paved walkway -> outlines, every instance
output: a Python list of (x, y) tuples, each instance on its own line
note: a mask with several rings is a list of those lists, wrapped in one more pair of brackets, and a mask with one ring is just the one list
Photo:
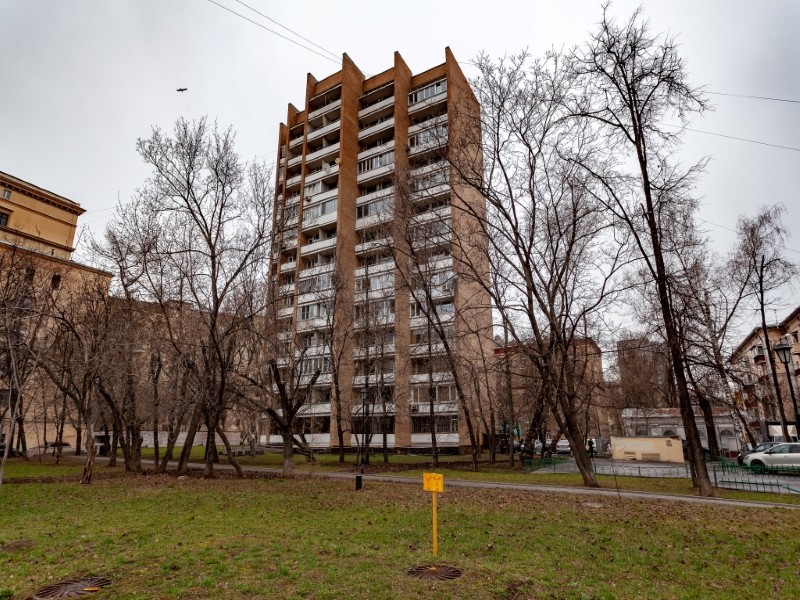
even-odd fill
[[(448, 476), (445, 482), (445, 487), (453, 487), (479, 489), (501, 489), (537, 493), (577, 495), (596, 498), (619, 499), (623, 498), (627, 499), (651, 501), (677, 502), (720, 506), (774, 509), (800, 510), (800, 505), (754, 501), (747, 501), (705, 497), (618, 490), (606, 488), (594, 488), (512, 483), (458, 479)], [(315, 469), (310, 470), (300, 467), (295, 470), (295, 477), (316, 477), (351, 480), (355, 483), (356, 473), (349, 472), (326, 471)], [(392, 475), (370, 474), (366, 473), (362, 475), (364, 482), (383, 482), (422, 486), (421, 478)], [(243, 471), (276, 474), (281, 474), (281, 469), (242, 465)], [(233, 471), (232, 465), (222, 463), (214, 466), (215, 470)], [(206, 466), (201, 463), (190, 463), (189, 467), (194, 470), (203, 470)], [(153, 464), (148, 460), (142, 460), (142, 464)], [(108, 460), (98, 458), (97, 463)], [(174, 468), (178, 463), (170, 463)]]

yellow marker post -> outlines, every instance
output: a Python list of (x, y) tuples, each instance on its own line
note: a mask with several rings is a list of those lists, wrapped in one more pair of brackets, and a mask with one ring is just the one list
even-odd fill
[(433, 555), (438, 557), (438, 509), (437, 494), (444, 492), (443, 475), (435, 473), (423, 473), (423, 490), (432, 493), (432, 522), (433, 530), (432, 534), (433, 540)]

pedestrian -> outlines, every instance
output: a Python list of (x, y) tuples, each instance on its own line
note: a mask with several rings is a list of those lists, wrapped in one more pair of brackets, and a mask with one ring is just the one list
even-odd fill
[(590, 438), (588, 441), (588, 449), (590, 457), (590, 459), (593, 459), (594, 457), (595, 448), (593, 439)]

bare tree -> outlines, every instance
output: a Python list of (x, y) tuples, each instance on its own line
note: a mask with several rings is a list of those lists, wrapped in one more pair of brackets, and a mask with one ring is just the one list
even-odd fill
[[(696, 485), (703, 496), (714, 495), (702, 454), (700, 440), (691, 405), (683, 352), (670, 291), (670, 272), (665, 233), (695, 211), (696, 203), (691, 195), (692, 184), (703, 163), (682, 170), (673, 155), (680, 136), (669, 124), (685, 124), (691, 115), (702, 112), (709, 107), (701, 92), (690, 86), (685, 66), (673, 38), (653, 34), (638, 9), (626, 23), (617, 23), (608, 14), (608, 5), (604, 5), (602, 21), (588, 43), (572, 52), (569, 58), (569, 70), (575, 82), (575, 92), (568, 102), (571, 113), (581, 122), (596, 125), (599, 136), (594, 161), (580, 159), (576, 162), (603, 188), (595, 195), (618, 225), (631, 235), (642, 262), (654, 283), (674, 372), (679, 403)], [(624, 170), (627, 160), (636, 166), (630, 174)]]
[[(523, 354), (542, 380), (541, 391), (560, 429), (568, 436), (586, 485), (597, 486), (584, 442), (586, 434), (579, 418), (583, 412), (581, 340), (587, 325), (600, 321), (594, 317), (615, 298), (621, 285), (620, 270), (626, 263), (627, 242), (625, 234), (614, 235), (613, 223), (591, 188), (592, 181), (578, 165), (595, 139), (590, 129), (572, 119), (563, 102), (573, 83), (571, 74), (561, 66), (561, 58), (552, 54), (544, 61), (531, 61), (526, 53), (495, 62), (482, 55), (476, 63), (480, 73), (473, 85), (483, 110), (480, 117), (462, 113), (461, 119), (479, 119), (484, 153), (483, 168), (478, 168), (473, 157), (478, 141), (468, 139), (450, 143), (450, 160), (458, 176), (453, 189), (477, 190), (487, 201), (487, 212), (474, 209), (474, 203), (459, 201), (456, 212), (469, 218), (476, 234), (488, 241), (488, 250), (480, 260), (465, 249), (473, 244), (469, 235), (459, 237), (462, 248), (457, 254), (462, 270), (488, 293), (498, 311), (510, 345)], [(517, 419), (512, 403), (506, 401), (507, 418)]]
[[(23, 454), (27, 453), (24, 425), (26, 406), (24, 393), (33, 379), (42, 359), (42, 353), (50, 333), (49, 305), (53, 294), (53, 277), (61, 277), (49, 268), (46, 262), (36, 258), (35, 253), (13, 246), (0, 251), (0, 379), (4, 385), (0, 398), (0, 433), (4, 435), (5, 448), (0, 461), (0, 485), (3, 481), (6, 461), (13, 447)], [(8, 415), (7, 431), (2, 431), (6, 415)]]
[(735, 251), (734, 263), (736, 267), (734, 274), (737, 279), (753, 299), (759, 315), (765, 353), (770, 370), (784, 440), (790, 440), (781, 388), (779, 384), (774, 355), (772, 349), (766, 317), (766, 311), (774, 300), (771, 296), (781, 288), (796, 278), (798, 273), (797, 265), (785, 257), (785, 241), (789, 234), (781, 220), (786, 208), (779, 204), (762, 207), (753, 218), (741, 216), (737, 224), (737, 247)]
[[(259, 310), (250, 297), (266, 274), (271, 237), (272, 195), (268, 170), (258, 163), (244, 165), (234, 151), (234, 132), (209, 126), (205, 119), (191, 122), (179, 118), (171, 135), (155, 128), (149, 138), (138, 140), (137, 148), (143, 160), (153, 171), (130, 205), (122, 207), (109, 229), (117, 239), (132, 240), (133, 260), (125, 266), (143, 299), (159, 304), (166, 334), (179, 360), (190, 366), (196, 380), (198, 399), (183, 453), (192, 445), (199, 419), (206, 425), (206, 474), (212, 475), (218, 435), (228, 450), (228, 460), (239, 470), (221, 426), (223, 414), (234, 402), (232, 375), (246, 358), (242, 345), (247, 324)], [(193, 334), (190, 338), (181, 334), (187, 320), (192, 323)], [(186, 456), (178, 467), (184, 469)]]

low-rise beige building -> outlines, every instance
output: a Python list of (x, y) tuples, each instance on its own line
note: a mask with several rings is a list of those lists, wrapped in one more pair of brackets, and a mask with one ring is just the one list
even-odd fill
[[(57, 418), (54, 387), (37, 370), (37, 357), (22, 351), (34, 336), (45, 341), (53, 327), (45, 307), (58, 307), (71, 300), (72, 292), (99, 285), (107, 291), (111, 278), (110, 273), (73, 261), (72, 256), (79, 217), (86, 211), (76, 202), (6, 173), (0, 171), (0, 317), (0, 327), (5, 328), (0, 351), (5, 356), (4, 365), (15, 364), (14, 370), (7, 366), (0, 369), (0, 385), (6, 392), (0, 400), (0, 431), (7, 436), (12, 411), (8, 400), (13, 397), (21, 398), (21, 410), (14, 427), (22, 426), (26, 438), (15, 437), (14, 446), (23, 449), (54, 441)], [(74, 443), (76, 435), (67, 428), (63, 440)], [(20, 395), (8, 390), (21, 390)]]

